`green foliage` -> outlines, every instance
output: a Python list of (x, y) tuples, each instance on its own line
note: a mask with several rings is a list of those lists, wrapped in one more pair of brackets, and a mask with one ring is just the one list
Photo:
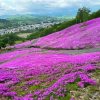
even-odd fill
[(91, 93), (91, 94), (96, 92), (100, 90), (96, 87), (98, 86), (91, 86), (89, 87), (88, 88), (89, 93)]
[(0, 39), (0, 49), (6, 47), (6, 44), (2, 41)]
[(77, 83), (71, 83), (66, 86), (66, 87), (68, 91), (74, 90), (78, 90), (78, 88)]
[(11, 27), (12, 25), (9, 20), (4, 19), (0, 19), (0, 29), (5, 28)]
[(91, 14), (90, 13), (89, 19), (92, 19), (100, 17), (100, 8), (98, 11), (94, 12)]
[(29, 90), (33, 91), (37, 89), (40, 89), (40, 86), (38, 85), (33, 85), (35, 86), (31, 86), (30, 85)]
[[(94, 76), (99, 76), (100, 74), (100, 70), (98, 68), (96, 71), (95, 69)], [(98, 65), (99, 67), (100, 65), (100, 64)]]
[(87, 21), (89, 17), (90, 13), (90, 10), (88, 8), (84, 7), (83, 8), (79, 8), (76, 16), (77, 23)]
[(58, 100), (70, 100), (71, 99), (71, 95), (68, 91), (68, 94), (67, 92), (65, 97), (59, 97)]
[(0, 35), (0, 49), (6, 47), (7, 45), (11, 45), (16, 44), (14, 43), (18, 40), (22, 40), (23, 42), (23, 39), (18, 36), (16, 35), (18, 34), (10, 33), (8, 34)]

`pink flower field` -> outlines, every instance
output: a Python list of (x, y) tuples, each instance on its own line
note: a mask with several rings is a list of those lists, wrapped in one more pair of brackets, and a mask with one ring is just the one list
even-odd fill
[(69, 49), (77, 49), (88, 48), (92, 48), (99, 47), (100, 45), (100, 37), (99, 39), (100, 35), (100, 18), (96, 18), (98, 19), (95, 19), (88, 21), (84, 23), (74, 25), (61, 31), (57, 32), (54, 33), (47, 36), (41, 38), (34, 44), (33, 45), (35, 46), (39, 46), (43, 48), (54, 48)]
[[(47, 36), (37, 39), (34, 44), (33, 41), (28, 41), (24, 43), (12, 46), (12, 48), (16, 48), (6, 53), (0, 54), (0, 100), (77, 100), (71, 93), (72, 88), (74, 85), (74, 90), (77, 91), (78, 89), (82, 89), (91, 85), (96, 86), (98, 84), (96, 80), (91, 76), (92, 72), (99, 71), (100, 73), (100, 51), (87, 53), (75, 54), (69, 54), (61, 52), (58, 51), (60, 50), (55, 50), (41, 49), (43, 48), (47, 48), (74, 49), (81, 49), (83, 50), (87, 48), (96, 48), (100, 47), (100, 18), (99, 18), (88, 21), (83, 24), (83, 23), (75, 25), (61, 31), (53, 33)], [(35, 46), (39, 46), (41, 48), (34, 48), (34, 47)], [(29, 48), (28, 49), (29, 46), (34, 46)], [(85, 100), (83, 99), (78, 99), (81, 100)]]

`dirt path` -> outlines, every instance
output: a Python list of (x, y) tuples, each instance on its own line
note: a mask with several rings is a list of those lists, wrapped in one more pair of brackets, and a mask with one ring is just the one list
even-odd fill
[[(65, 54), (78, 54), (85, 53), (96, 52), (100, 52), (100, 48), (90, 48), (92, 49), (88, 49), (76, 50), (49, 50), (52, 51), (57, 51), (58, 53)], [(50, 51), (47, 49), (41, 49), (45, 52)]]

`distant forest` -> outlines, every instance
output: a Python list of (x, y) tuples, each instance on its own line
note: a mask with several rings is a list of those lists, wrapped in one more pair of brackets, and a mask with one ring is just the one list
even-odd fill
[(56, 17), (42, 16), (36, 16), (26, 15), (28, 16), (24, 15), (26, 16), (22, 15), (24, 16), (12, 16), (5, 19), (0, 19), (0, 29), (10, 28), (14, 28), (18, 27), (22, 25), (25, 26), (26, 25), (39, 24), (42, 22), (45, 22), (43, 23), (48, 22), (54, 22), (62, 20), (62, 19)]

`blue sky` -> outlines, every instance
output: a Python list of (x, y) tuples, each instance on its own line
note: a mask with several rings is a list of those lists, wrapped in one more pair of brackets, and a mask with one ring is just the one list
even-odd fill
[(93, 11), (100, 9), (100, 0), (0, 0), (0, 13), (1, 17), (3, 15), (9, 15), (24, 14), (29, 14), (44, 15), (56, 15), (63, 16), (61, 15), (65, 16), (63, 15), (68, 16), (74, 16), (76, 13), (78, 8), (85, 6), (89, 8)]

